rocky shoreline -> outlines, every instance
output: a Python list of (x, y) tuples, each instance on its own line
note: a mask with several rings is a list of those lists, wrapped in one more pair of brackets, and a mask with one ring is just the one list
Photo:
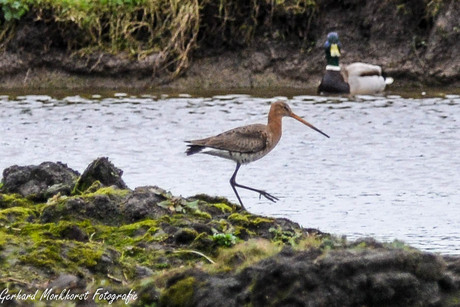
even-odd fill
[(156, 186), (128, 188), (121, 178), (122, 172), (106, 158), (98, 158), (81, 174), (62, 163), (46, 162), (36, 166), (13, 166), (4, 170), (0, 188), (0, 299), (7, 306), (32, 305), (40, 301), (53, 306), (71, 305), (88, 306), (107, 304), (141, 306), (218, 306), (224, 302), (228, 306), (457, 306), (460, 300), (460, 258), (422, 252), (399, 242), (381, 243), (369, 238), (353, 242), (311, 229), (303, 228), (290, 220), (253, 215), (225, 199), (199, 195), (188, 198), (176, 197)]

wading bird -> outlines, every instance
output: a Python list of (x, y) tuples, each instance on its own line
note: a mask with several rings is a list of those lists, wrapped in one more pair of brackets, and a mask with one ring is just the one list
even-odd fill
[(230, 184), (242, 208), (246, 210), (236, 189), (237, 187), (249, 190), (259, 193), (259, 197), (262, 196), (275, 203), (278, 198), (264, 191), (239, 184), (236, 181), (236, 175), (241, 165), (252, 162), (261, 158), (271, 151), (278, 143), (282, 134), (282, 117), (287, 116), (291, 117), (297, 120), (320, 133), (329, 138), (329, 136), (318, 129), (292, 112), (288, 104), (282, 101), (278, 101), (272, 104), (268, 116), (268, 124), (253, 124), (232, 129), (217, 135), (203, 139), (186, 141), (189, 145), (186, 151), (186, 155), (192, 155), (198, 153), (202, 153), (232, 160), (236, 162), (236, 168), (230, 180)]

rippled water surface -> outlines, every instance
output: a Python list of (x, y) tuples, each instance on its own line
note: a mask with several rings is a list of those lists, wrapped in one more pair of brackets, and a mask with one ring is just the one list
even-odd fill
[[(276, 203), (258, 198), (257, 194), (242, 190), (240, 194), (248, 210), (254, 213), (290, 218), (306, 227), (316, 227), (323, 231), (347, 236), (350, 240), (369, 235), (388, 242), (398, 238), (420, 249), (460, 255), (460, 96), (454, 94), (429, 97), (407, 98), (401, 95), (342, 97), (322, 97), (306, 95), (285, 96), (293, 111), (330, 135), (330, 140), (290, 118), (284, 118), (283, 136), (277, 147), (264, 158), (241, 168), (237, 180), (242, 184), (265, 189), (281, 199)], [(23, 165), (38, 164), (44, 161), (61, 161), (80, 172), (96, 157), (108, 156), (113, 163), (124, 171), (123, 179), (132, 188), (143, 185), (157, 185), (178, 195), (189, 196), (201, 193), (224, 196), (237, 202), (228, 181), (236, 165), (231, 161), (205, 155), (185, 156), (185, 140), (210, 136), (234, 127), (258, 122), (265, 123), (270, 103), (280, 98), (238, 94), (203, 97), (187, 95), (139, 95), (113, 94), (108, 96), (86, 95), (58, 98), (46, 95), (0, 95), (0, 171), (14, 164)]]

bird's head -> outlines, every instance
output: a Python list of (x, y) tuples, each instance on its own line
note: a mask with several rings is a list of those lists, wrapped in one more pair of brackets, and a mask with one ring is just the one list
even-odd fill
[(332, 65), (337, 66), (339, 65), (339, 58), (341, 54), (340, 52), (341, 46), (337, 32), (331, 32), (327, 34), (327, 39), (324, 45), (325, 52), (328, 65)]
[(337, 32), (331, 32), (329, 33), (328, 33), (327, 37), (326, 44), (339, 44), (339, 37)]
[(271, 107), (276, 115), (280, 117), (287, 116), (291, 116), (292, 112), (291, 108), (290, 107), (286, 102), (282, 101), (278, 101), (274, 103), (273, 103)]
[(271, 106), (270, 114), (272, 114), (276, 117), (282, 117), (287, 116), (295, 119), (306, 125), (312, 129), (320, 133), (329, 138), (329, 136), (306, 121), (294, 113), (292, 111), (290, 107), (286, 102), (282, 101), (278, 101), (274, 103)]

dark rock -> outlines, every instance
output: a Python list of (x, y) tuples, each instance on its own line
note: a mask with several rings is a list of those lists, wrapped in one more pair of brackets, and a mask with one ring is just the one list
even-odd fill
[(381, 248), (384, 246), (383, 243), (379, 242), (373, 238), (369, 237), (365, 237), (367, 238), (362, 238), (355, 241), (350, 244), (351, 247), (355, 247), (359, 246), (377, 248)]
[(71, 169), (65, 164), (59, 162), (55, 163), (51, 162), (44, 162), (37, 166), (11, 166), (3, 171), (3, 178), (2, 180), (4, 184), (0, 191), (4, 193), (18, 193), (25, 197), (35, 201), (44, 201), (53, 196), (59, 193), (62, 195), (70, 195), (71, 192), (78, 177), (79, 173)]
[(116, 224), (122, 219), (121, 204), (120, 199), (114, 199), (106, 195), (96, 195), (93, 200), (90, 200), (86, 208), (86, 216), (111, 225)]
[(158, 306), (160, 294), (161, 293), (157, 290), (155, 282), (152, 279), (152, 281), (144, 283), (142, 285), (137, 291), (138, 296), (138, 300), (134, 301), (132, 305), (135, 306)]
[(197, 231), (194, 230), (189, 228), (183, 228), (179, 230), (174, 234), (174, 239), (176, 244), (182, 245), (191, 243), (197, 236), (198, 235)]
[(122, 210), (123, 215), (128, 222), (133, 222), (141, 220), (147, 218), (158, 218), (164, 215), (168, 215), (170, 213), (168, 209), (158, 206), (158, 203), (167, 199), (164, 195), (165, 191), (157, 187), (137, 187), (133, 192), (128, 198), (124, 204)]
[[(239, 273), (220, 275), (212, 275), (196, 270), (185, 272), (170, 279), (164, 293), (168, 295), (168, 288), (177, 287), (185, 280), (189, 282), (195, 281), (192, 293), (191, 306), (216, 306), (225, 301), (228, 306), (250, 305), (255, 306), (435, 306), (441, 303), (441, 290), (439, 283), (443, 278), (443, 262), (438, 256), (428, 257), (422, 253), (414, 251), (379, 249), (331, 251), (325, 255), (319, 250), (302, 251), (300, 252), (287, 248), (277, 255), (250, 266)], [(425, 270), (431, 271), (428, 275)]]
[(48, 288), (52, 288), (57, 291), (63, 290), (66, 289), (85, 289), (86, 285), (86, 283), (84, 279), (74, 275), (70, 274), (66, 274), (62, 273), (54, 280), (49, 283)]
[(200, 223), (193, 223), (189, 226), (191, 227), (199, 233), (205, 233), (211, 235), (213, 234), (212, 229), (209, 225), (204, 224)]
[(95, 160), (88, 166), (79, 179), (76, 186), (76, 190), (82, 192), (86, 191), (90, 186), (94, 183), (98, 181), (104, 186), (115, 186), (121, 189), (128, 189), (127, 185), (124, 182), (121, 178), (123, 171), (117, 168), (109, 161), (107, 157), (102, 157)]
[(109, 225), (119, 225), (123, 219), (121, 208), (124, 198), (122, 197), (105, 195), (101, 194), (93, 197), (84, 197), (64, 199), (50, 204), (43, 209), (40, 219), (42, 223), (56, 222), (60, 220), (74, 220), (89, 219)]
[(175, 226), (173, 226), (167, 223), (161, 223), (160, 226), (163, 231), (167, 234), (171, 236), (175, 236), (174, 235), (178, 230), (179, 228)]
[(61, 237), (64, 239), (74, 240), (82, 242), (84, 242), (88, 241), (88, 236), (85, 231), (84, 231), (79, 227), (75, 225), (70, 225), (67, 227), (63, 228), (60, 232)]
[(83, 199), (77, 198), (75, 199), (70, 199), (64, 203), (61, 204), (59, 203), (50, 204), (49, 206), (45, 207), (40, 216), (40, 221), (43, 223), (56, 222), (59, 220), (63, 220), (67, 219), (74, 214), (79, 215), (84, 212), (84, 208), (86, 204)]
[(137, 265), (135, 269), (135, 273), (137, 278), (140, 279), (151, 276), (154, 274), (153, 270), (147, 267), (139, 265)]
[(118, 260), (120, 257), (120, 253), (117, 251), (113, 249), (109, 248), (107, 248), (101, 256), (96, 265), (92, 268), (94, 272), (104, 273), (105, 274), (109, 273), (112, 269), (112, 268), (118, 264)]

